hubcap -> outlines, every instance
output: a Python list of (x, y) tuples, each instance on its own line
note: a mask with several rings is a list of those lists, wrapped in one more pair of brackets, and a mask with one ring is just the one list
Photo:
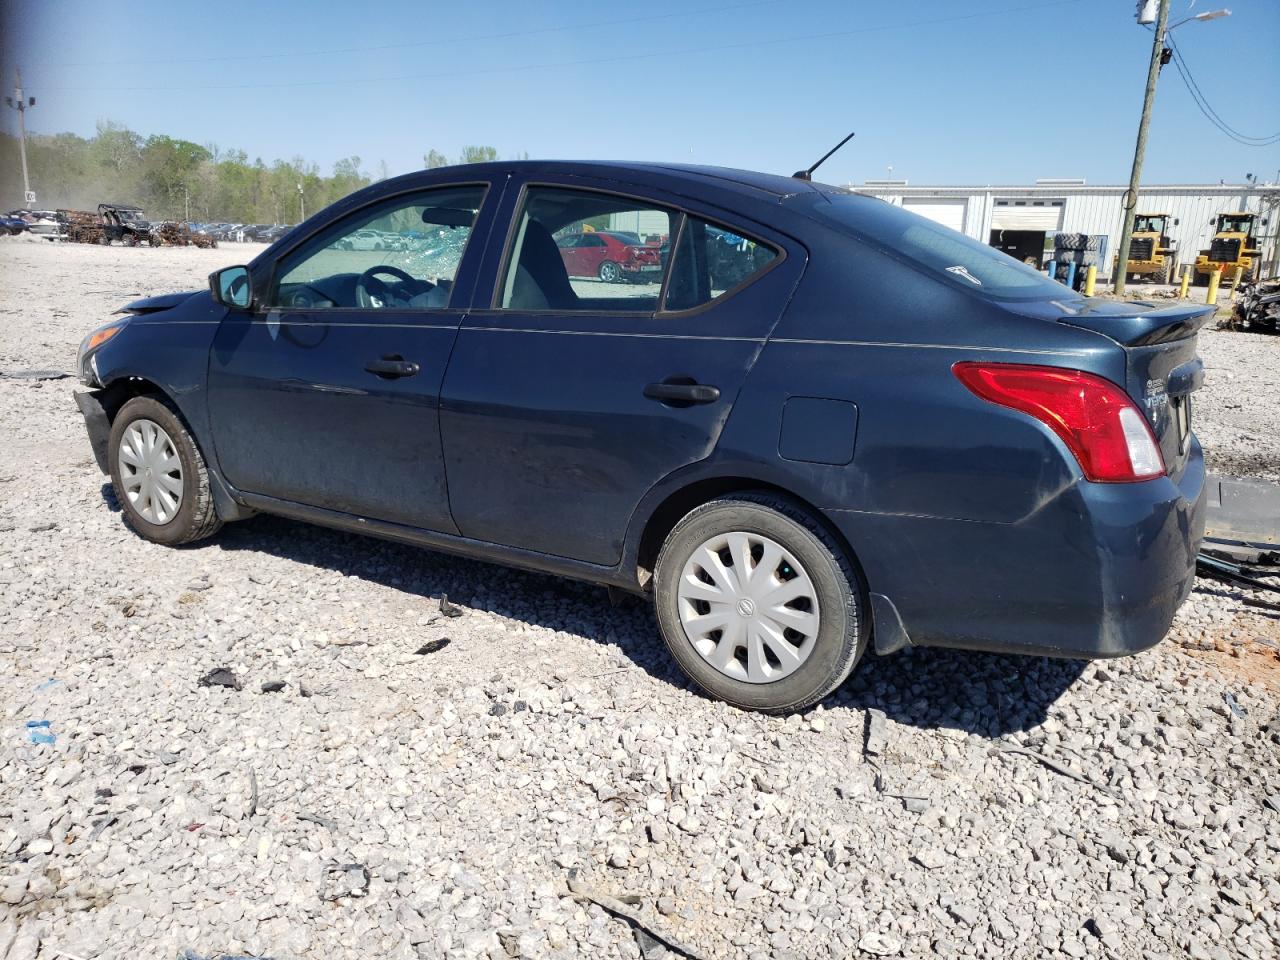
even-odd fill
[(695, 549), (683, 568), (677, 593), (680, 621), (693, 648), (709, 663), (725, 676), (751, 683), (768, 683), (784, 678), (800, 667), (812, 653), (819, 630), (819, 610), (816, 590), (806, 571), (782, 545), (757, 533), (733, 532), (715, 536)]
[(151, 524), (162, 525), (173, 519), (182, 504), (183, 482), (181, 462), (172, 440), (162, 427), (150, 420), (141, 419), (130, 423), (121, 436), (118, 453), (119, 473), (125, 494), (135, 511)]

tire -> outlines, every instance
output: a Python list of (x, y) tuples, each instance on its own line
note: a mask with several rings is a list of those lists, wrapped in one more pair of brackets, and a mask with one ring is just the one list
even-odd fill
[[(113, 423), (109, 438), (108, 455), (114, 492), (127, 523), (143, 539), (170, 546), (188, 543), (209, 537), (220, 528), (221, 522), (214, 509), (207, 467), (196, 443), (184, 424), (167, 402), (151, 395), (129, 400), (119, 411)], [(127, 433), (135, 424), (144, 434), (149, 433), (148, 423), (164, 432), (180, 463), (181, 497), (172, 515), (143, 516), (147, 508), (141, 489), (135, 494), (143, 505), (136, 504), (125, 484), (130, 478), (122, 475), (129, 467), (122, 461), (121, 446)], [(156, 449), (163, 451), (163, 440), (157, 438)]]
[[(833, 536), (807, 512), (785, 498), (771, 494), (746, 492), (722, 497), (695, 508), (675, 525), (663, 544), (655, 567), (654, 584), (656, 617), (670, 653), (689, 678), (706, 693), (738, 707), (772, 713), (802, 710), (818, 702), (844, 682), (864, 653), (871, 633), (864, 581)], [(759, 564), (767, 541), (783, 552), (774, 570), (768, 572), (769, 583), (790, 582), (777, 575), (789, 573), (805, 587), (816, 602), (817, 628), (802, 641), (793, 640), (792, 651), (798, 651), (799, 666), (768, 665), (763, 669), (778, 674), (777, 679), (748, 679), (748, 633), (727, 657), (727, 670), (710, 662), (726, 643), (722, 630), (717, 640), (701, 637), (702, 653), (688, 632), (680, 614), (695, 616), (713, 611), (711, 604), (680, 595), (682, 589), (702, 590), (693, 566), (705, 547), (731, 535), (752, 546), (752, 560)], [(729, 600), (720, 612), (737, 613), (745, 626), (773, 623), (763, 603), (751, 613), (741, 614), (743, 601), (713, 587), (716, 594)], [(763, 663), (765, 648), (777, 662), (776, 644), (755, 643)], [(790, 608), (803, 616), (812, 600), (805, 599), (803, 606)]]
[(598, 271), (598, 277), (602, 282), (615, 283), (621, 281), (621, 269), (616, 263), (606, 260), (600, 264)]

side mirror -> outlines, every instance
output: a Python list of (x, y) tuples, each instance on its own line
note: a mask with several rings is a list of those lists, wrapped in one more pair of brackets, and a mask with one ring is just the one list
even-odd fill
[(216, 302), (232, 309), (247, 310), (251, 307), (252, 301), (251, 279), (247, 267), (239, 265), (220, 269), (209, 276), (211, 295)]
[(1179, 218), (1174, 218), (1173, 223), (1175, 226), (1179, 225)]

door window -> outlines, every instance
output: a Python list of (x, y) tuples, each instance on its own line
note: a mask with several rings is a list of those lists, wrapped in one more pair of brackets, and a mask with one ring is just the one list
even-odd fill
[(281, 261), (268, 306), (287, 309), (443, 309), (449, 305), (453, 282), (485, 194), (484, 186), (438, 188), (403, 197), (351, 215)]
[(657, 311), (670, 241), (681, 216), (678, 212), (636, 199), (611, 194), (535, 186), (527, 191), (498, 298), (499, 308), (526, 311)]
[(774, 248), (691, 215), (685, 219), (672, 263), (664, 309), (670, 311), (691, 309), (713, 301), (744, 283), (767, 267), (778, 255)]

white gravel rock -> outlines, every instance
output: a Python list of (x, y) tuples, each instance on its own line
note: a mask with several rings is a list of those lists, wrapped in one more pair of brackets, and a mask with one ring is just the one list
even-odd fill
[[(1200, 581), (1164, 644), (1135, 657), (1098, 665), (915, 649), (863, 663), (848, 684), (806, 718), (747, 715), (691, 692), (668, 660), (647, 606), (611, 607), (603, 590), (264, 517), (226, 527), (214, 540), (180, 551), (151, 546), (129, 533), (92, 459), (70, 382), (0, 379), (0, 953), (1, 958), (177, 956), (182, 952), (337, 958), (637, 957), (628, 925), (566, 894), (568, 869), (613, 895), (638, 895), (642, 913), (712, 958), (1109, 956), (1126, 957), (1276, 957), (1280, 924), (1280, 624), (1254, 594)], [(237, 247), (214, 251), (69, 247), (0, 241), (0, 369), (70, 369), (79, 337), (132, 297), (203, 286), (208, 271), (250, 256)], [(1211, 332), (1203, 340), (1209, 376), (1194, 416), (1214, 466), (1280, 480), (1280, 407), (1257, 400), (1280, 395), (1280, 338)], [(1024, 754), (991, 753), (992, 745), (1021, 746), (1082, 774), (1088, 783), (1061, 776)], [(198, 678), (218, 666), (233, 669), (243, 689), (198, 686)], [(53, 745), (32, 743), (26, 722), (48, 720)], [(438, 598), (446, 592), (463, 617), (442, 618)], [(451, 643), (421, 657), (413, 651), (447, 636)]]

